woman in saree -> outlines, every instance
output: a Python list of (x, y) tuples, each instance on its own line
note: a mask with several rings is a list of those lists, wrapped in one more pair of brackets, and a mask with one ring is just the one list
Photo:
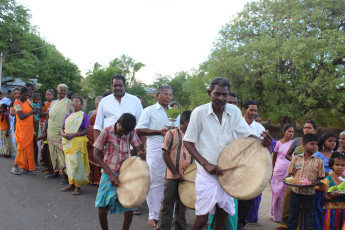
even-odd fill
[(86, 136), (89, 132), (89, 120), (87, 115), (81, 111), (83, 104), (82, 98), (75, 96), (73, 99), (72, 105), (74, 109), (73, 113), (67, 115), (65, 120), (61, 129), (62, 143), (65, 155), (67, 176), (68, 175), (69, 184), (70, 185), (60, 190), (64, 192), (69, 191), (74, 191), (71, 195), (79, 195), (81, 186), (90, 182), (88, 178), (90, 171), (88, 156), (87, 145), (88, 140)]
[(89, 180), (90, 178), (90, 184), (97, 185), (99, 185), (100, 180), (101, 176), (101, 168), (96, 162), (94, 159), (93, 154), (94, 149), (93, 145), (95, 140), (94, 139), (94, 132), (93, 127), (95, 123), (97, 113), (97, 109), (100, 101), (101, 101), (103, 97), (102, 96), (98, 96), (95, 100), (95, 105), (96, 109), (92, 112), (91, 110), (92, 114), (89, 118), (90, 127), (90, 131), (88, 135), (87, 136), (89, 140), (87, 145), (88, 151), (88, 155), (90, 166), (90, 175)]
[(67, 176), (65, 170), (65, 157), (61, 141), (62, 139), (60, 131), (65, 118), (68, 113), (72, 113), (74, 111), (73, 109), (71, 100), (67, 99), (66, 96), (68, 88), (66, 84), (58, 84), (57, 91), (58, 99), (53, 101), (49, 109), (49, 116), (46, 131), (47, 129), (47, 134), (50, 156), (54, 173), (54, 174), (49, 177), (53, 178), (58, 177), (59, 174), (64, 176), (60, 184), (68, 184)]
[[(14, 106), (16, 113), (16, 123), (15, 138), (17, 142), (17, 153), (14, 164), (12, 168), (11, 172), (16, 175), (25, 174), (33, 175), (34, 174), (31, 170), (35, 170), (34, 149), (33, 141), (34, 133), (34, 125), (33, 114), (39, 113), (38, 109), (33, 109), (29, 101), (27, 100), (29, 95), (29, 91), (25, 86), (20, 91), (20, 98), (14, 102)], [(19, 167), (23, 169), (20, 173)]]
[(287, 170), (290, 163), (285, 157), (287, 152), (292, 144), (292, 139), (294, 135), (294, 126), (291, 124), (285, 124), (283, 127), (283, 139), (278, 141), (273, 152), (272, 162), (273, 166), (273, 173), (270, 184), (272, 193), (271, 210), (271, 214), (274, 222), (280, 222), (281, 220), (282, 209), (286, 187), (286, 186), (283, 182), (284, 179), (288, 174)]

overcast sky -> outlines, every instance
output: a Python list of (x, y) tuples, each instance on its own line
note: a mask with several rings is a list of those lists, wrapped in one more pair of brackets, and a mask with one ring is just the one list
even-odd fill
[(189, 71), (193, 68), (198, 68), (199, 64), (206, 60), (211, 51), (213, 43), (219, 31), (237, 12), (241, 11), (247, 0), (137, 0), (128, 0), (124, 1), (108, 0), (93, 1), (89, 0), (61, 0), (57, 1), (45, 0), (20, 0), (18, 1), (32, 11), (32, 24), (38, 26), (41, 36), (50, 43), (56, 45), (57, 49), (78, 66), (84, 76), (88, 69), (92, 69), (93, 63), (98, 62), (105, 66), (113, 59), (125, 54), (146, 65), (137, 73), (137, 78), (146, 83), (152, 83), (156, 73), (173, 76), (177, 72), (182, 70)]

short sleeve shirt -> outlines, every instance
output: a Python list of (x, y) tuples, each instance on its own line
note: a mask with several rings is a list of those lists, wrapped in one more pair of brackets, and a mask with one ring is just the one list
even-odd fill
[(295, 139), (294, 140), (291, 145), (289, 149), (289, 151), (291, 151), (294, 155), (298, 155), (303, 153), (304, 151), (304, 150), (301, 139), (300, 137)]
[[(197, 151), (210, 163), (216, 165), (221, 152), (226, 146), (228, 144), (235, 139), (235, 135), (238, 138), (251, 136), (251, 131), (247, 123), (242, 116), (241, 112), (238, 107), (226, 103), (222, 116), (221, 124), (213, 110), (212, 103), (207, 103), (209, 104), (202, 105), (194, 109), (191, 115), (190, 121), (184, 137), (184, 141), (195, 143)], [(205, 171), (202, 166), (197, 163), (198, 170)]]
[[(113, 125), (105, 128), (101, 132), (101, 133), (95, 142), (93, 146), (99, 150), (103, 151), (104, 156), (103, 159), (104, 163), (109, 166), (111, 170), (113, 170), (116, 174), (120, 169), (120, 167), (124, 160), (128, 158), (129, 154), (129, 149), (130, 149), (129, 145), (135, 146), (139, 146), (141, 143), (140, 139), (134, 130), (130, 133), (126, 135), (121, 136), (117, 135)], [(102, 172), (105, 173), (104, 169), (102, 169)]]
[[(136, 127), (136, 129), (143, 129), (160, 130), (166, 127), (164, 126), (169, 123), (169, 119), (167, 114), (164, 108), (157, 101), (157, 103), (148, 107), (144, 109), (142, 114), (141, 115), (138, 123)], [(162, 144), (164, 140), (164, 136), (160, 135), (153, 135), (146, 137), (149, 139), (155, 140), (161, 142)]]
[[(167, 151), (169, 154), (170, 158), (172, 161), (178, 172), (182, 175), (183, 175), (183, 171), (190, 165), (192, 161), (192, 157), (191, 156), (185, 147), (184, 148), (183, 139), (184, 135), (182, 131), (178, 128), (179, 129), (173, 129), (167, 132), (165, 136), (164, 142), (162, 146), (162, 149)], [(165, 178), (169, 179), (173, 179), (174, 178), (172, 173), (169, 169), (168, 166), (166, 170)]]
[[(320, 158), (313, 155), (307, 159), (304, 158), (304, 154), (299, 154), (293, 158), (288, 168), (288, 173), (292, 175), (294, 176), (292, 177), (298, 177), (307, 179), (309, 182), (313, 182), (317, 181), (317, 179), (325, 176), (325, 173), (323, 161)], [(298, 194), (308, 195), (312, 195), (315, 194), (315, 187), (308, 187), (304, 188), (294, 187), (293, 186), (292, 191)]]

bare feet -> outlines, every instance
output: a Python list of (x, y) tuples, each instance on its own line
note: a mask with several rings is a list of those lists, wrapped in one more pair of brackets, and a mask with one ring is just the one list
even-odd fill
[(73, 191), (75, 187), (73, 184), (70, 185), (60, 190), (63, 192), (72, 191)]
[(147, 223), (148, 226), (151, 227), (156, 227), (157, 223), (157, 220), (153, 219), (149, 219)]

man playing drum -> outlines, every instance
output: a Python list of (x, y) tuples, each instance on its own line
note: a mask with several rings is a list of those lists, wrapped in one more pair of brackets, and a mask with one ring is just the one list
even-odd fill
[(207, 223), (209, 213), (215, 214), (215, 229), (225, 229), (228, 214), (233, 215), (235, 211), (233, 198), (226, 194), (220, 185), (216, 176), (223, 173), (217, 165), (217, 162), (221, 152), (227, 144), (234, 140), (234, 132), (238, 138), (245, 137), (251, 137), (259, 139), (265, 148), (271, 144), (271, 136), (265, 132), (260, 135), (264, 138), (261, 139), (251, 134), (247, 124), (242, 116), (241, 112), (236, 106), (227, 104), (230, 88), (230, 80), (219, 77), (212, 80), (208, 93), (211, 98), (211, 103), (206, 104), (198, 107), (194, 110), (191, 116), (189, 125), (184, 137), (184, 142), (185, 146), (189, 152), (197, 162), (197, 174), (195, 182), (195, 188), (196, 198), (195, 209), (196, 217), (193, 230), (201, 230)]
[[(129, 229), (132, 219), (134, 209), (127, 209), (122, 206), (118, 200), (116, 189), (116, 186), (120, 185), (117, 176), (117, 174), (123, 161), (128, 157), (129, 147), (130, 143), (133, 146), (138, 156), (145, 160), (145, 155), (139, 148), (141, 142), (138, 136), (134, 130), (136, 124), (136, 120), (135, 116), (129, 113), (123, 113), (114, 125), (104, 128), (94, 144), (94, 160), (102, 167), (102, 174), (96, 199), (95, 205), (99, 210), (99, 218), (102, 230), (108, 230), (108, 226), (107, 215), (109, 210), (111, 214), (124, 212), (123, 229)], [(103, 160), (101, 155), (102, 151), (104, 155)]]

